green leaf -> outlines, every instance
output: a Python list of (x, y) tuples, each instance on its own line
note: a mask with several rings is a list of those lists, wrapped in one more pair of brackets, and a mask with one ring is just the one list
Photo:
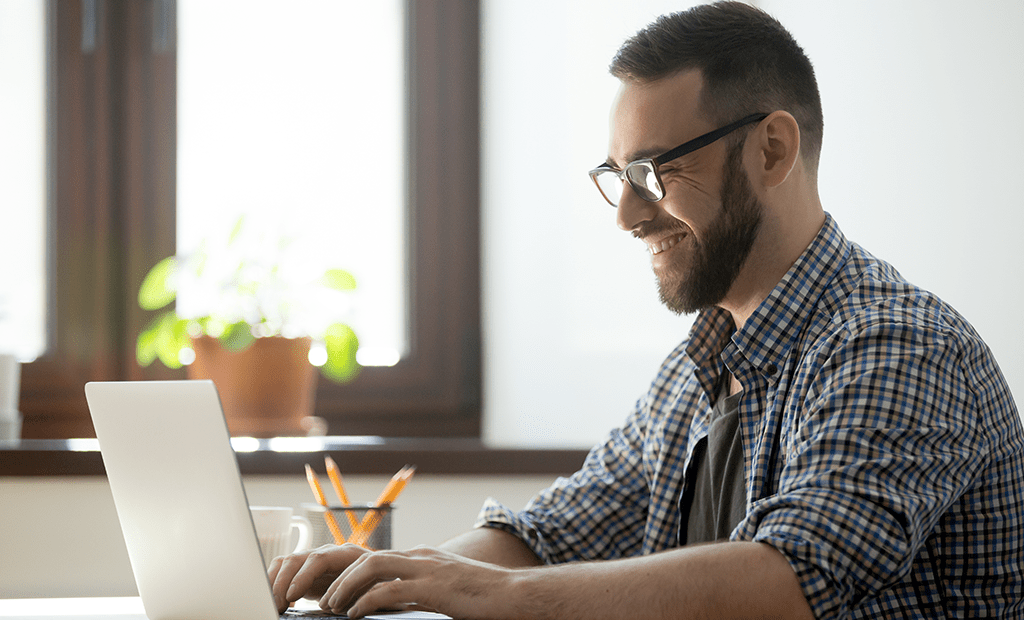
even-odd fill
[(136, 357), (137, 361), (141, 367), (148, 367), (157, 357), (157, 341), (159, 329), (166, 313), (164, 313), (151, 321), (138, 336), (136, 347)]
[(168, 368), (181, 368), (180, 357), (181, 349), (190, 345), (190, 339), (187, 332), (188, 320), (179, 318), (174, 311), (168, 311), (161, 314), (151, 321), (140, 334), (137, 340), (136, 351), (136, 358), (141, 367), (147, 367), (158, 358)]
[(199, 324), (201, 333), (219, 339), (225, 332), (229, 325), (224, 319), (218, 316), (206, 316), (198, 319), (197, 322)]
[(156, 310), (162, 308), (172, 302), (176, 296), (176, 291), (172, 281), (177, 269), (177, 259), (172, 256), (164, 259), (157, 263), (146, 275), (140, 287), (138, 295), (138, 302), (140, 307), (145, 310)]
[[(191, 347), (192, 343), (188, 328), (191, 320), (175, 316), (170, 330), (170, 339), (167, 341), (166, 348), (168, 356), (173, 356), (174, 362), (180, 367), (180, 356), (181, 350), (187, 347)], [(174, 367), (169, 365), (168, 367)]]
[(348, 290), (352, 290), (356, 288), (356, 281), (354, 276), (348, 271), (341, 269), (328, 269), (320, 279), (321, 283), (330, 288), (341, 291)]
[(156, 355), (165, 366), (172, 369), (181, 368), (180, 355), (181, 349), (190, 345), (187, 329), (188, 320), (178, 317), (174, 311), (168, 311), (160, 316), (156, 325), (155, 335), (153, 345)]
[(244, 212), (236, 221), (229, 236), (228, 243), (230, 245), (234, 243), (238, 237), (242, 230), (245, 218)]
[(221, 344), (229, 351), (239, 351), (245, 349), (254, 342), (255, 338), (252, 333), (252, 327), (247, 323), (243, 321), (227, 325), (218, 338)]
[(359, 366), (356, 360), (356, 353), (358, 349), (358, 339), (355, 333), (349, 326), (342, 323), (334, 323), (325, 331), (324, 342), (328, 357), (327, 361), (321, 368), (322, 374), (329, 379), (339, 382), (349, 381), (359, 373)]

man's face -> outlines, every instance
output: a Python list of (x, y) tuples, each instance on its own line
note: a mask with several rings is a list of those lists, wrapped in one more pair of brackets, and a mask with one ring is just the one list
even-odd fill
[[(677, 313), (690, 313), (719, 304), (724, 300), (741, 269), (757, 236), (763, 211), (742, 166), (742, 144), (731, 150), (724, 139), (661, 166), (658, 171), (667, 192), (658, 203), (645, 202), (627, 187), (619, 203), (617, 219), (619, 226), (645, 241), (652, 256), (652, 267), (658, 279), (660, 296), (667, 307)], [(716, 128), (698, 110), (701, 81), (699, 72), (680, 73), (649, 84), (624, 84), (613, 108), (609, 163), (619, 168), (638, 158), (658, 155), (686, 141)]]

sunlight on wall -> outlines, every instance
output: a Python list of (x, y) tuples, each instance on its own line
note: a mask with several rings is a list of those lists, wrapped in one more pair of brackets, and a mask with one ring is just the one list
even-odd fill
[[(658, 302), (650, 266), (642, 245), (615, 227), (614, 212), (601, 200), (585, 173), (605, 158), (609, 107), (618, 82), (605, 69), (622, 41), (661, 13), (686, 8), (683, 2), (508, 2), (484, 1), (483, 51), (483, 213), (485, 377), (485, 438), (497, 445), (591, 445), (622, 420), (649, 383), (659, 363), (686, 334), (691, 320), (670, 315)], [(817, 0), (767, 0), (758, 3), (787, 25), (815, 63), (824, 105), (825, 133), (820, 178), (822, 200), (850, 238), (892, 263), (913, 281), (940, 294), (972, 321), (994, 350), (1012, 390), (1024, 394), (1024, 333), (1015, 314), (1023, 299), (1013, 283), (1024, 262), (1016, 237), (1024, 222), (1024, 155), (1017, 146), (1024, 140), (1024, 80), (1024, 3), (1014, 0), (974, 3), (968, 8), (952, 0), (821, 2)]]
[[(663, 12), (685, 7), (687, 3), (666, 0), (624, 3), (607, 0), (509, 3), (498, 0), (483, 3), (483, 285), (485, 360), (485, 439), (499, 445), (590, 445), (623, 420), (666, 354), (687, 334), (692, 318), (675, 316), (660, 305), (645, 245), (615, 227), (615, 212), (598, 194), (586, 172), (606, 158), (609, 108), (619, 82), (607, 73), (608, 62), (623, 40)], [(542, 163), (547, 173), (536, 173)]]

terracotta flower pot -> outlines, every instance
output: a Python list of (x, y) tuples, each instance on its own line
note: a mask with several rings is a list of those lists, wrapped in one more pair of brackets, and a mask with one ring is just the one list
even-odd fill
[(196, 358), (188, 368), (189, 379), (212, 379), (217, 388), (231, 435), (261, 437), (307, 435), (302, 425), (303, 419), (313, 415), (318, 371), (308, 360), (311, 338), (290, 339), (279, 337), (260, 338), (243, 351), (227, 351), (215, 338), (204, 336), (192, 340)]

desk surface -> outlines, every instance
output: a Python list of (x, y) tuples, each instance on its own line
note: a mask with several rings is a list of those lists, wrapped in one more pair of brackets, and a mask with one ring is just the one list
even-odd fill
[[(0, 599), (0, 619), (64, 620), (69, 618), (84, 620), (147, 620), (141, 600), (137, 597), (97, 597), (91, 598), (6, 599)], [(372, 615), (367, 618), (382, 618), (394, 620), (445, 620), (447, 616), (425, 612), (409, 612), (396, 614)], [(315, 609), (313, 602), (307, 602), (309, 609)]]
[(121, 597), (115, 598), (97, 597), (91, 598), (12, 599), (0, 599), (0, 618), (31, 618), (37, 620), (53, 620), (71, 618), (87, 618), (95, 620), (106, 618), (121, 620), (146, 620), (143, 606), (139, 597)]

